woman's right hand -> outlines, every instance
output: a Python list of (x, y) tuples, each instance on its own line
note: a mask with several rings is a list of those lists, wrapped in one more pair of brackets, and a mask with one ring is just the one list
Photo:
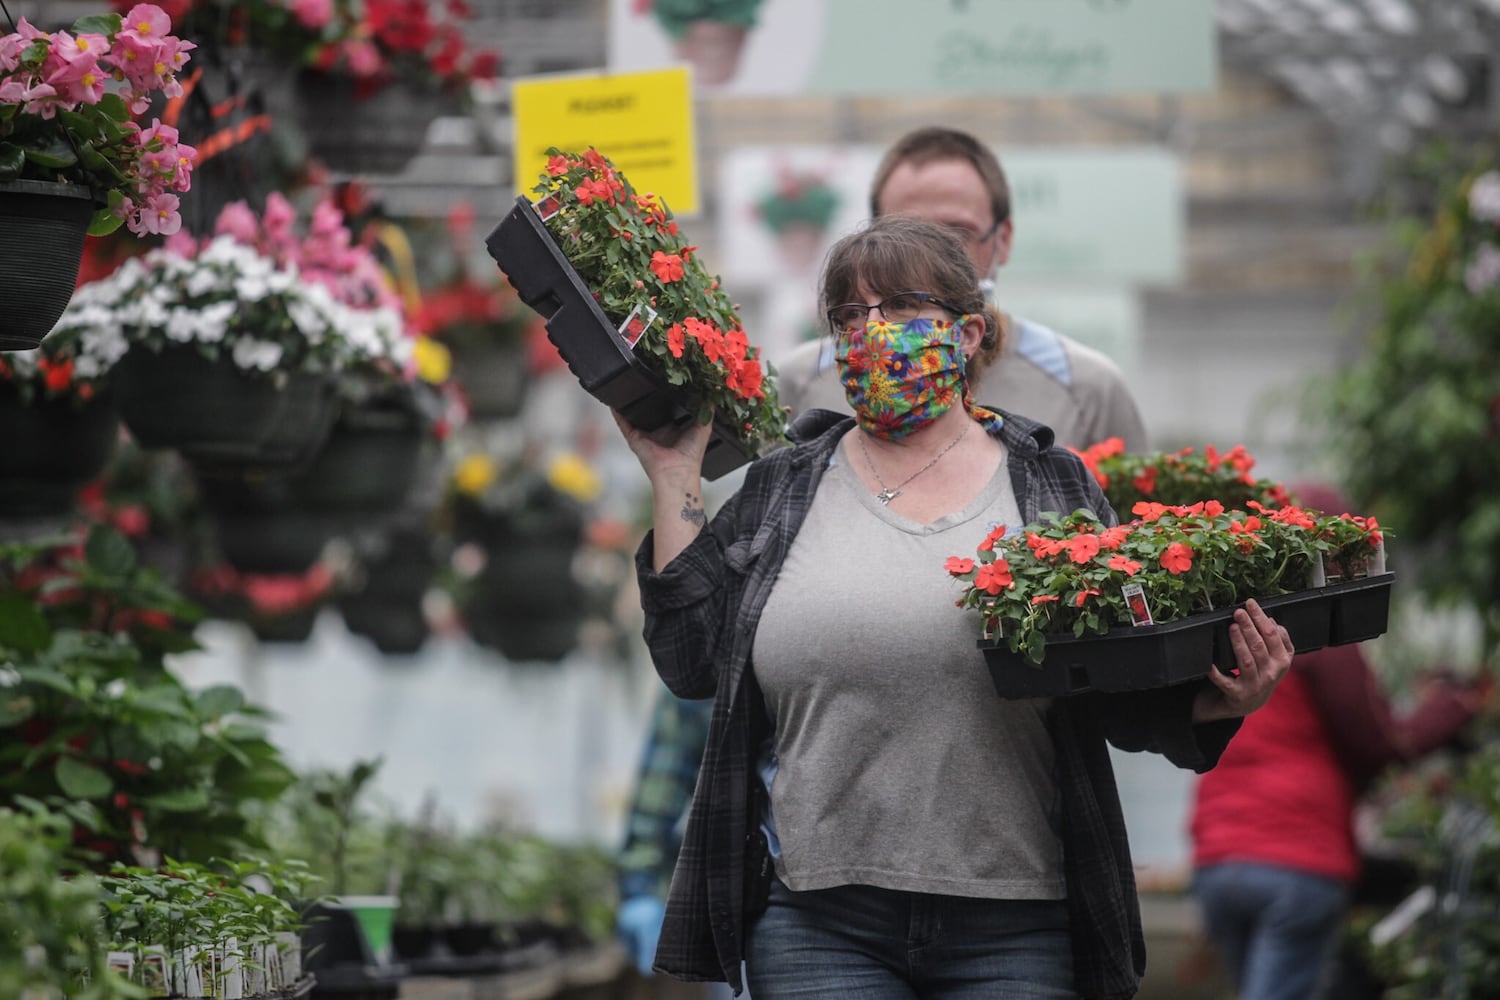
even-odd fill
[(649, 432), (634, 427), (617, 411), (611, 411), (632, 453), (636, 455), (648, 477), (655, 484), (660, 480), (689, 476), (694, 483), (700, 479), (703, 462), (712, 432), (712, 424), (700, 424), (693, 420), (685, 426), (670, 424)]

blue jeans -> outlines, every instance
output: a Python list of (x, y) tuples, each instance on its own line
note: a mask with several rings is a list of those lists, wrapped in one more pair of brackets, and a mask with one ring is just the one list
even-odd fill
[(1311, 1000), (1319, 995), (1330, 959), (1336, 948), (1349, 899), (1349, 886), (1337, 880), (1270, 865), (1235, 862), (1203, 867), (1193, 875), (1193, 892), (1202, 913), (1206, 932), (1226, 965), (1241, 1000)]
[(795, 893), (773, 878), (768, 909), (749, 930), (746, 953), (749, 989), (755, 1000), (782, 1000), (786, 998), (859, 998), (863, 1000), (980, 1000), (1075, 1000), (1067, 902), (1059, 900), (991, 900), (902, 892), (858, 885)]

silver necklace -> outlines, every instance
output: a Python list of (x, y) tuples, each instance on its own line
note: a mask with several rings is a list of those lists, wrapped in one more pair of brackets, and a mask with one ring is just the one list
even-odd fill
[(888, 487), (874, 465), (866, 447), (864, 431), (855, 431), (859, 435), (857, 439), (863, 457), (868, 467), (882, 488), (874, 495), (883, 505), (887, 505), (901, 494), (904, 487), (937, 464), (939, 460), (958, 444), (967, 432), (970, 422), (966, 420), (959, 434), (925, 465), (894, 487)]

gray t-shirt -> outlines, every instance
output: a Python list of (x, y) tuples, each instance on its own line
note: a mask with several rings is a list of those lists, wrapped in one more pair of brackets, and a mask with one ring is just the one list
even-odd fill
[(955, 606), (962, 586), (943, 570), (948, 555), (970, 556), (992, 524), (1019, 525), (1020, 515), (1003, 460), (988, 487), (967, 509), (923, 526), (881, 505), (849, 468), (842, 447), (822, 480), (761, 617), (753, 652), (754, 669), (776, 729), (769, 800), (779, 847), (777, 874), (794, 891), (861, 883), (897, 890), (987, 898), (1064, 898), (1053, 749), (1046, 723), (1048, 700), (1005, 701), (996, 695), (977, 646), (978, 615)]

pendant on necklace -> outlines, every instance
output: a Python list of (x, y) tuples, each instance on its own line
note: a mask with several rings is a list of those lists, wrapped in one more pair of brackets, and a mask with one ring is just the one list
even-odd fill
[(901, 491), (887, 488), (874, 495), (884, 505), (889, 505), (889, 503), (901, 494)]

